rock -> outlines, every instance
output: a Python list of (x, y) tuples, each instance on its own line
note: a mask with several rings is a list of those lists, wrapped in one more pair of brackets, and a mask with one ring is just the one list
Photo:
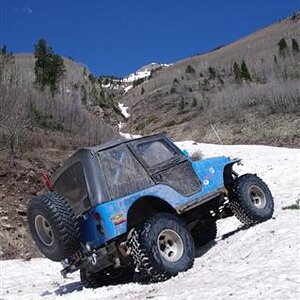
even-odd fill
[(4, 229), (9, 230), (13, 230), (14, 228), (12, 225), (8, 224), (3, 224), (2, 227), (3, 225)]
[(23, 206), (19, 206), (17, 209), (17, 213), (21, 216), (26, 216), (27, 215), (27, 211), (25, 207)]
[(27, 261), (31, 260), (32, 256), (30, 252), (26, 252), (23, 257), (24, 260)]
[(94, 106), (93, 109), (93, 114), (102, 118), (104, 117), (104, 113), (103, 109), (99, 106)]

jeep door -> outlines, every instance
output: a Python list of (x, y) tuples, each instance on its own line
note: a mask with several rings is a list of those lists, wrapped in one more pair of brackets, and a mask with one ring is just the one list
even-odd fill
[(201, 182), (192, 167), (191, 163), (175, 145), (169, 140), (165, 136), (161, 135), (162, 136), (154, 136), (144, 139), (136, 140), (129, 144), (130, 148), (149, 174), (156, 184), (163, 184), (168, 185), (175, 189), (179, 193), (185, 196), (189, 196), (201, 191), (202, 186)]

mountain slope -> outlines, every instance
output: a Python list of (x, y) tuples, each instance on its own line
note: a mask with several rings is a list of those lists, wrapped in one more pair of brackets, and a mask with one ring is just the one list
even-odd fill
[(64, 57), (64, 63), (66, 70), (65, 76), (59, 84), (57, 91), (53, 94), (47, 87), (42, 89), (35, 84), (35, 60), (33, 54), (19, 54), (11, 56), (2, 49), (0, 53), (0, 241), (0, 258), (5, 259), (31, 255), (36, 256), (40, 255), (31, 238), (28, 230), (26, 217), (28, 200), (44, 188), (41, 172), (52, 174), (72, 152), (75, 148), (104, 142), (118, 136), (117, 127), (118, 122), (124, 119), (110, 90), (108, 91), (90, 74), (86, 67)]
[[(260, 30), (242, 39), (213, 51), (177, 62), (170, 66), (157, 71), (148, 80), (133, 88), (126, 95), (121, 101), (127, 106), (132, 117), (128, 119), (125, 130), (134, 133), (145, 134), (162, 131), (166, 131), (176, 139), (188, 138), (215, 143), (217, 139), (210, 125), (214, 125), (225, 143), (258, 143), (296, 146), (300, 141), (299, 121), (300, 93), (300, 53), (293, 48), (292, 43), (300, 44), (300, 13)], [(243, 77), (237, 78), (234, 68), (235, 62), (241, 72), (243, 60), (251, 78)], [(287, 48), (282, 50), (278, 44), (283, 38), (287, 44)]]
[(12, 299), (107, 299), (118, 298), (127, 299), (197, 299), (201, 298), (210, 299), (299, 299), (299, 274), (300, 270), (299, 257), (299, 250), (300, 238), (298, 230), (299, 226), (299, 210), (283, 210), (282, 207), (292, 204), (300, 197), (300, 187), (297, 180), (300, 176), (300, 150), (260, 146), (227, 146), (200, 144), (189, 142), (181, 142), (177, 144), (191, 153), (200, 149), (205, 156), (218, 155), (229, 155), (243, 158), (244, 166), (238, 166), (239, 173), (254, 172), (264, 179), (269, 186), (273, 194), (275, 202), (274, 218), (266, 222), (250, 228), (245, 228), (233, 217), (218, 222), (218, 235), (216, 241), (201, 249), (197, 249), (197, 256), (194, 267), (189, 271), (162, 283), (147, 285), (141, 285), (133, 283), (123, 285), (103, 287), (95, 290), (82, 289), (77, 272), (64, 279), (59, 275), (60, 264), (51, 262), (45, 259), (34, 259), (30, 261), (13, 260), (7, 261), (1, 261), (1, 287), (0, 298), (5, 300)]

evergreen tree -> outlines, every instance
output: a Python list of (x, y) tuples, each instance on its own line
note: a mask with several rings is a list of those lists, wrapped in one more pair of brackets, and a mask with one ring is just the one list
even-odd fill
[(208, 71), (209, 71), (210, 77), (208, 78), (212, 79), (215, 79), (216, 77), (216, 71), (213, 67), (209, 66)]
[(5, 45), (1, 48), (1, 52), (2, 56), (6, 56), (7, 52), (7, 46)]
[(218, 73), (217, 76), (217, 78), (220, 84), (221, 82), (222, 86), (224, 84), (224, 80), (223, 80), (221, 75)]
[(35, 68), (36, 82), (42, 90), (47, 86), (49, 86), (52, 93), (54, 94), (57, 89), (59, 84), (63, 78), (66, 72), (63, 60), (59, 55), (55, 54), (51, 47), (48, 46), (46, 40), (40, 39), (36, 45), (34, 45), (34, 49), (35, 49), (34, 53), (36, 61), (35, 62)]
[(189, 66), (188, 64), (185, 70), (186, 73), (189, 73), (194, 74), (195, 73), (195, 69), (189, 64)]
[(243, 60), (241, 64), (241, 77), (247, 81), (251, 81), (251, 76), (247, 66), (244, 60)]
[(292, 41), (292, 47), (293, 53), (299, 53), (300, 51), (298, 42), (293, 38)]
[(235, 78), (236, 81), (240, 81), (242, 77), (241, 73), (241, 69), (238, 63), (236, 62), (234, 62), (233, 69), (233, 71)]
[(278, 43), (279, 50), (279, 54), (282, 56), (285, 56), (287, 51), (288, 51), (288, 45), (285, 39), (283, 37)]

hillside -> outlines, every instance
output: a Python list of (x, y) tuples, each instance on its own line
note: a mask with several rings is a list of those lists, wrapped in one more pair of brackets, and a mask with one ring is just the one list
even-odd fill
[(83, 289), (79, 281), (79, 273), (70, 274), (66, 279), (60, 276), (61, 265), (42, 258), (27, 261), (19, 260), (9, 260), (1, 262), (2, 271), (1, 276), (0, 298), (7, 300), (12, 299), (112, 299), (179, 299), (199, 299), (200, 294), (202, 298), (215, 300), (222, 299), (299, 299), (299, 246), (300, 242), (299, 227), (299, 210), (281, 209), (294, 203), (300, 196), (300, 186), (295, 184), (300, 175), (300, 150), (261, 146), (227, 146), (200, 144), (189, 142), (181, 142), (177, 144), (191, 153), (201, 150), (205, 156), (222, 155), (229, 155), (243, 158), (244, 166), (238, 166), (238, 170), (241, 174), (245, 172), (254, 172), (263, 178), (269, 186), (273, 194), (275, 202), (275, 208), (274, 217), (268, 221), (250, 228), (246, 228), (234, 217), (218, 221), (218, 232), (217, 239), (201, 249), (197, 249), (194, 267), (187, 272), (162, 283), (144, 285), (133, 283), (115, 286), (102, 287), (95, 290)]
[(148, 79), (129, 90), (121, 100), (128, 108), (131, 116), (128, 120), (124, 130), (132, 133), (143, 134), (165, 131), (176, 139), (189, 138), (205, 142), (219, 142), (211, 126), (215, 128), (224, 143), (251, 143), (298, 146), (300, 141), (300, 125), (299, 121), (300, 105), (300, 54), (299, 50), (300, 38), (300, 13), (269, 26), (233, 43), (207, 53), (182, 60), (169, 66), (156, 70)]
[(96, 81), (92, 75), (84, 65), (79, 64), (68, 58), (64, 58), (65, 74), (54, 94), (48, 87), (42, 88), (36, 84), (35, 61), (33, 54), (9, 54), (3, 46), (0, 55), (0, 241), (0, 258), (7, 258), (23, 257), (27, 255), (39, 255), (29, 235), (26, 219), (26, 208), (28, 200), (44, 188), (41, 172), (53, 173), (60, 165), (76, 148), (88, 145), (101, 143), (118, 136), (117, 124), (124, 119), (111, 91), (104, 88), (100, 82)]

